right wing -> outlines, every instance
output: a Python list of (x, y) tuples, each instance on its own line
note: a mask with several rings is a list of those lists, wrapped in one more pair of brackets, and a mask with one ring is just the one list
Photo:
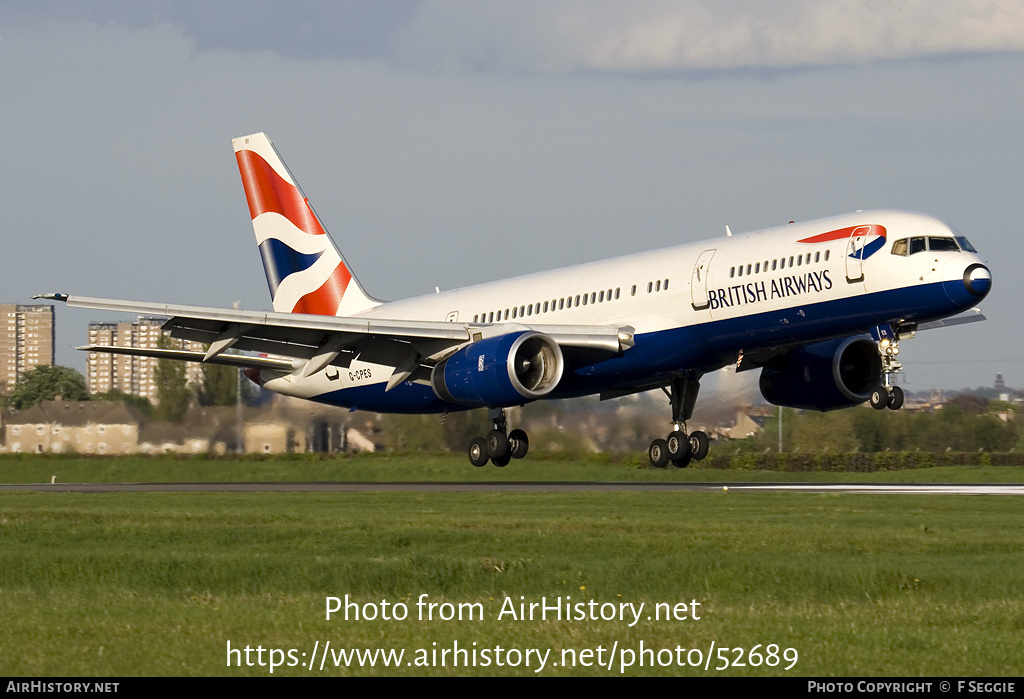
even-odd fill
[(954, 326), (969, 323), (983, 321), (987, 319), (980, 308), (973, 308), (960, 314), (939, 320), (922, 323), (916, 326), (916, 330), (923, 330)]

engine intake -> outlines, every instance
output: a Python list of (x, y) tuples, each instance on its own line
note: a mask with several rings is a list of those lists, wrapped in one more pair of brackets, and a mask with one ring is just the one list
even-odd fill
[(856, 336), (806, 345), (796, 349), (772, 361), (762, 369), (759, 384), (763, 396), (772, 404), (788, 407), (826, 411), (843, 408), (862, 403), (868, 400), (873, 389), (881, 383), (882, 362), (875, 342), (868, 337)]
[(460, 349), (437, 364), (432, 371), (431, 384), (436, 396), (445, 401), (475, 407), (508, 407), (543, 397), (552, 391), (561, 379), (564, 365), (560, 347), (552, 338), (535, 331), (520, 331), (475, 342)]

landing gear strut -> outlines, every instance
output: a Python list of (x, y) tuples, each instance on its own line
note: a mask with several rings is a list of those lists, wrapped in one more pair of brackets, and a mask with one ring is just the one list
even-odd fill
[(484, 437), (478, 437), (470, 443), (468, 453), (470, 461), (474, 466), (482, 467), (490, 460), (495, 466), (504, 467), (514, 458), (521, 459), (528, 453), (529, 441), (526, 432), (521, 429), (517, 429), (507, 432), (507, 422), (505, 413), (503, 409), (489, 409), (488, 418), (493, 423), (493, 429)]
[(656, 468), (665, 468), (670, 461), (677, 467), (683, 468), (689, 465), (692, 459), (701, 460), (707, 456), (709, 449), (709, 437), (700, 430), (687, 434), (686, 429), (686, 421), (691, 418), (699, 389), (699, 377), (692, 375), (673, 378), (669, 387), (663, 389), (669, 397), (672, 409), (672, 424), (673, 430), (666, 439), (655, 439), (650, 445), (648, 453), (651, 464)]
[(903, 406), (905, 397), (902, 388), (891, 384), (891, 376), (902, 372), (902, 365), (897, 358), (899, 351), (899, 341), (897, 336), (889, 336), (888, 334), (879, 340), (878, 347), (882, 362), (882, 383), (872, 391), (869, 401), (872, 407), (879, 411), (888, 408), (892, 410), (898, 410)]

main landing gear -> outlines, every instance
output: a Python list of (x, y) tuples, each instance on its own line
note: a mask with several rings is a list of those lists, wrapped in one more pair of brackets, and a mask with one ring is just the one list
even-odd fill
[(468, 451), (469, 459), (474, 466), (481, 467), (491, 461), (495, 466), (504, 467), (514, 458), (519, 459), (524, 457), (528, 453), (529, 441), (526, 432), (518, 428), (507, 433), (507, 423), (504, 409), (490, 409), (488, 415), (493, 424), (493, 429), (484, 437), (478, 437), (470, 443)]
[(895, 338), (884, 337), (877, 343), (882, 362), (882, 383), (872, 390), (869, 400), (871, 406), (878, 411), (887, 408), (894, 410), (898, 410), (903, 406), (905, 397), (903, 391), (900, 387), (891, 384), (891, 375), (902, 372), (902, 365), (896, 357), (899, 353), (899, 341)]
[(702, 460), (707, 456), (709, 449), (709, 439), (705, 432), (699, 430), (686, 434), (686, 420), (691, 419), (699, 387), (699, 379), (692, 375), (686, 377), (674, 378), (669, 387), (663, 389), (669, 397), (672, 408), (672, 422), (673, 430), (666, 439), (656, 439), (650, 445), (648, 453), (651, 464), (656, 468), (664, 468), (671, 462), (680, 469), (688, 466), (693, 459)]

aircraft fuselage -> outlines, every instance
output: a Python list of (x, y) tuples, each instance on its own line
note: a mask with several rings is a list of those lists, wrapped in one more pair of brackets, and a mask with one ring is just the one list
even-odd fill
[[(570, 397), (612, 390), (623, 392), (657, 383), (681, 371), (700, 375), (734, 363), (742, 354), (867, 333), (877, 325), (906, 326), (953, 315), (979, 303), (992, 283), (985, 262), (955, 230), (933, 217), (911, 212), (887, 210), (860, 212), (751, 232), (472, 286), (379, 305), (356, 317), (414, 320), (447, 320), (464, 324), (525, 326), (544, 333), (545, 325), (628, 325), (634, 329), (633, 345), (615, 356), (573, 363), (548, 398)], [(336, 405), (381, 412), (432, 412), (465, 408), (441, 400), (429, 385), (408, 381), (385, 392), (384, 388), (395, 367), (355, 358), (348, 367), (332, 367), (304, 379), (264, 370), (263, 385), (274, 391)], [(923, 249), (910, 252), (911, 241), (925, 241)], [(898, 241), (906, 241), (903, 254), (893, 250)], [(934, 251), (926, 242), (936, 239)]]

